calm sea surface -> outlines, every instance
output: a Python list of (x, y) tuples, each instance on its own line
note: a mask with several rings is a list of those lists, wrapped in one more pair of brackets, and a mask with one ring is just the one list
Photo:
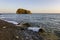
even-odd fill
[(1, 14), (0, 15), (0, 19), (12, 21), (18, 22), (18, 23), (22, 22), (26, 22), (37, 23), (35, 24), (40, 23), (41, 23), (45, 25), (47, 27), (53, 28), (54, 30), (57, 29), (55, 30), (60, 30), (60, 14), (41, 14), (43, 13), (39, 14), (35, 13), (37, 14), (20, 14), (8, 13), (3, 14), (5, 13)]

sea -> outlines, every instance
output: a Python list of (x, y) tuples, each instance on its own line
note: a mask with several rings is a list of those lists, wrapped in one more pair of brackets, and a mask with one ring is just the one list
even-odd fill
[(60, 34), (60, 14), (56, 13), (38, 13), (26, 14), (22, 14), (10, 13), (0, 13), (0, 19), (3, 20), (16, 24), (24, 22), (27, 22), (32, 24), (32, 26), (37, 26), (35, 27), (40, 26), (46, 28), (46, 30), (48, 30), (50, 32), (59, 31)]

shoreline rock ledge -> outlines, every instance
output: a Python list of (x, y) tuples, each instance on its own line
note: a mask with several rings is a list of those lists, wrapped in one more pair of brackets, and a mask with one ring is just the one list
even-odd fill
[[(7, 22), (3, 20), (0, 20), (0, 40), (41, 40), (39, 39), (44, 40), (39, 34), (32, 31), (26, 30), (27, 29), (24, 30), (20, 28), (22, 27), (19, 27), (14, 24)], [(28, 25), (26, 24), (28, 23), (24, 24), (24, 25)]]
[(19, 8), (18, 10), (17, 8), (16, 14), (32, 14), (30, 10), (26, 10), (26, 9)]

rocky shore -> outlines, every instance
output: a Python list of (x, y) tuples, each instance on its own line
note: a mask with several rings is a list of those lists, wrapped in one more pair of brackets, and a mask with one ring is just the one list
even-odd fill
[[(28, 23), (22, 24), (25, 26), (20, 26), (19, 24), (17, 25), (10, 23), (7, 22), (3, 20), (0, 20), (0, 40), (58, 40), (58, 37), (55, 35), (51, 33), (47, 33), (42, 31), (43, 32), (35, 32), (31, 30), (27, 30), (26, 27), (27, 24), (27, 27), (30, 26)], [(40, 31), (41, 31), (41, 30), (40, 29)]]
[(40, 36), (39, 35), (39, 34), (35, 32), (27, 30), (23, 30), (19, 27), (15, 25), (2, 20), (0, 20), (0, 40), (45, 40)]

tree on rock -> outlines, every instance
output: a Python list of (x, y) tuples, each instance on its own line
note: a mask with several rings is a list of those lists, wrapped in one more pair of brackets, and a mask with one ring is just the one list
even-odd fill
[(18, 8), (20, 9), (17, 9), (16, 13), (19, 14), (31, 14), (31, 11), (24, 9)]

